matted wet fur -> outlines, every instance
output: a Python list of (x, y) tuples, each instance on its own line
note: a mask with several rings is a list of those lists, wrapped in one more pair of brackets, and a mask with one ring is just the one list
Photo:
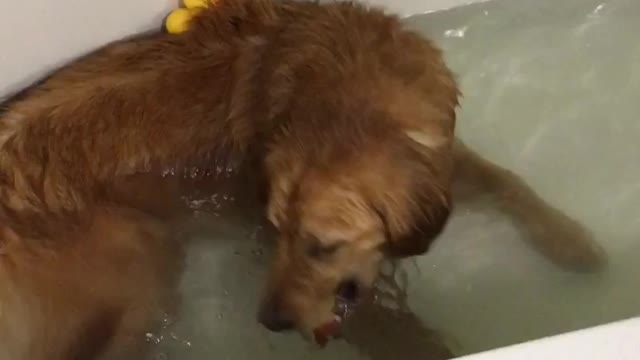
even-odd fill
[(266, 214), (280, 233), (260, 320), (273, 331), (295, 328), (305, 335), (332, 318), (335, 295), (346, 285), (357, 299), (374, 283), (382, 258), (422, 254), (445, 225), (450, 212), (453, 174), (481, 189), (498, 195), (507, 211), (526, 223), (548, 255), (559, 263), (588, 268), (600, 263), (602, 255), (581, 226), (544, 203), (518, 178), (454, 144), (455, 108), (458, 103), (458, 89), (438, 50), (420, 36), (403, 28), (398, 18), (355, 4), (327, 4), (257, 0), (232, 0), (200, 13), (189, 32), (179, 35), (156, 34), (114, 43), (73, 63), (8, 102), (0, 118), (0, 262), (0, 296), (0, 356), (14, 360), (92, 359), (128, 351), (129, 341), (153, 323), (154, 313), (170, 305), (172, 284), (179, 269), (178, 243), (172, 231), (172, 188), (158, 188), (163, 182), (156, 176), (166, 168), (200, 163), (215, 166), (244, 164), (267, 196)]

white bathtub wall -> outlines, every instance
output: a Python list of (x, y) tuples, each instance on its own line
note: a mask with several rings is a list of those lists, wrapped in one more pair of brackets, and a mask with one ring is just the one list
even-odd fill
[(496, 350), (461, 358), (459, 360), (564, 360), (576, 359), (585, 360), (637, 360), (640, 355), (640, 344), (637, 340), (637, 335), (640, 331), (640, 319), (632, 319), (583, 330)]
[(0, 25), (0, 43), (2, 47), (0, 54), (0, 98), (30, 83), (55, 67), (106, 43), (134, 33), (145, 31), (159, 24), (169, 10), (177, 6), (177, 0), (118, 0), (98, 1), (76, 0), (40, 0), (18, 1), (5, 0), (0, 2), (0, 12), (3, 16)]
[(362, 0), (374, 5), (380, 6), (405, 16), (430, 12), (438, 10), (448, 9), (454, 7), (476, 2), (485, 1), (483, 0)]
[[(12, 1), (0, 1), (0, 13), (4, 14), (0, 27), (0, 42), (3, 48), (0, 54), (0, 98), (27, 85), (52, 69), (103, 44), (131, 34), (147, 30), (160, 25), (167, 13), (178, 5), (179, 0), (120, 0), (98, 1), (74, 0), (44, 0)], [(442, 9), (479, 0), (366, 0), (373, 4), (380, 5), (394, 12), (407, 15)]]

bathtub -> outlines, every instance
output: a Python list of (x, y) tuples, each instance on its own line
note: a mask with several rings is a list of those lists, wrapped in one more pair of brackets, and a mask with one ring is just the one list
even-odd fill
[[(471, 207), (457, 210), (451, 225), (429, 255), (416, 261), (408, 270), (412, 285), (410, 303), (414, 311), (431, 326), (444, 334), (455, 353), (471, 360), (546, 359), (640, 359), (640, 300), (640, 265), (636, 265), (640, 249), (640, 171), (632, 167), (640, 157), (638, 114), (640, 110), (640, 48), (632, 35), (640, 33), (640, 5), (634, 0), (494, 0), (490, 2), (465, 0), (369, 0), (403, 16), (408, 25), (430, 36), (445, 52), (448, 62), (458, 76), (464, 95), (459, 117), (459, 135), (484, 155), (523, 176), (547, 200), (591, 227), (611, 256), (611, 267), (599, 275), (568, 274), (559, 271), (531, 252), (520, 238), (519, 231), (498, 215)], [(190, 252), (183, 290), (191, 300), (184, 311), (187, 321), (167, 320), (178, 324), (167, 334), (148, 334), (148, 340), (159, 344), (154, 359), (200, 359), (215, 353), (222, 359), (269, 358), (354, 359), (359, 356), (340, 343), (323, 352), (308, 351), (306, 344), (266, 333), (255, 324), (253, 312), (261, 277), (251, 270), (260, 254), (250, 244), (203, 248), (200, 242)], [(71, 0), (0, 1), (0, 10), (5, 16), (0, 26), (0, 97), (24, 86), (60, 64), (112, 40), (157, 26), (167, 13), (178, 5), (174, 0), (99, 1)], [(238, 221), (220, 221), (220, 232), (209, 236), (231, 239), (256, 235)], [(243, 274), (231, 279), (214, 265), (225, 261), (229, 254), (245, 251), (248, 255), (246, 262), (234, 261), (232, 271)]]

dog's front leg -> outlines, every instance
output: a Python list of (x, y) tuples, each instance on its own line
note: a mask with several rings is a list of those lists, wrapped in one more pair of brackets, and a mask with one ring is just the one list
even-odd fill
[(606, 262), (606, 256), (603, 250), (594, 240), (590, 232), (581, 224), (542, 199), (524, 180), (514, 173), (495, 164), (484, 158), (457, 140), (454, 146), (455, 166), (455, 196), (457, 201), (472, 200), (481, 196), (489, 196), (503, 213), (508, 215), (521, 226), (532, 245), (557, 265), (574, 270), (591, 270), (599, 267)]

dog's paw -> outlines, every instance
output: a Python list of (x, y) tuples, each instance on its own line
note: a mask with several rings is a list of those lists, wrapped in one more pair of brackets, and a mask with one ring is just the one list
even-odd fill
[(607, 265), (607, 255), (605, 250), (595, 239), (592, 232), (575, 220), (556, 209), (545, 209), (545, 211), (540, 211), (527, 221), (532, 243), (537, 248), (550, 260), (560, 267), (573, 271), (588, 272), (600, 270)]

